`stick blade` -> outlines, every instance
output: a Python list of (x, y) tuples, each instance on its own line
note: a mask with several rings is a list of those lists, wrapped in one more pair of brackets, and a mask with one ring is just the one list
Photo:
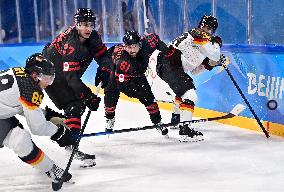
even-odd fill
[(241, 104), (237, 104), (231, 111), (230, 113), (235, 115), (236, 116), (246, 109), (246, 106), (245, 106)]

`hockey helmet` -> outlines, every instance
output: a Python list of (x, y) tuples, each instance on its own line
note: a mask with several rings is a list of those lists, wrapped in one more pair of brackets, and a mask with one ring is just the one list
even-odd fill
[(36, 72), (39, 74), (47, 75), (52, 76), (56, 75), (55, 74), (55, 67), (53, 63), (48, 60), (40, 53), (36, 53), (32, 55), (26, 60), (26, 63), (25, 70), (28, 74), (32, 74), (32, 72)]
[(218, 23), (217, 18), (210, 15), (204, 15), (201, 19), (199, 23), (199, 27), (198, 25), (199, 28), (204, 26), (208, 26), (212, 31), (212, 33), (216, 33), (215, 32), (218, 27)]
[(123, 41), (125, 45), (140, 44), (141, 42), (141, 37), (138, 32), (134, 31), (127, 31), (124, 36), (123, 39)]
[(89, 8), (79, 8), (76, 12), (74, 16), (75, 22), (79, 23), (80, 22), (91, 22), (95, 23), (96, 18), (94, 12)]

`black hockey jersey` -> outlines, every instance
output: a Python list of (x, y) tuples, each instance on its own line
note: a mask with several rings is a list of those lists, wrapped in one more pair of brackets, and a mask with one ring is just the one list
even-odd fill
[(151, 55), (156, 49), (160, 50), (164, 50), (163, 51), (168, 49), (165, 43), (160, 40), (159, 36), (156, 35), (152, 33), (150, 34), (145, 36), (142, 40), (141, 44), (141, 48), (136, 57), (131, 57), (125, 49), (124, 45), (117, 45), (112, 47), (108, 50), (108, 54), (111, 55), (114, 67), (113, 68), (115, 71), (115, 76), (121, 81), (127, 80), (128, 79), (132, 77), (135, 77), (144, 76), (145, 71), (147, 70), (149, 59)]
[(46, 57), (54, 63), (56, 68), (56, 73), (55, 78), (58, 76), (64, 76), (67, 81), (69, 85), (74, 91), (78, 95), (83, 93), (83, 94), (87, 95), (91, 94), (91, 90), (83, 83), (81, 79), (80, 79), (94, 58), (99, 65), (108, 65), (110, 61), (110, 58), (108, 58), (106, 53), (107, 49), (105, 45), (102, 41), (100, 34), (94, 30), (91, 34), (89, 38), (83, 43), (80, 42), (78, 32), (75, 27), (76, 26), (71, 26), (65, 31), (59, 35), (54, 39), (52, 43), (45, 47), (43, 51), (44, 56)]

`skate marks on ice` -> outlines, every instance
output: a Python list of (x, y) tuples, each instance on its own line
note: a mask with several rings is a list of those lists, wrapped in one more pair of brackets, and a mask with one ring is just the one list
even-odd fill
[[(156, 129), (106, 136), (83, 138), (79, 149), (88, 153), (95, 153), (97, 158), (97, 165), (92, 168), (79, 168), (80, 161), (75, 161), (70, 168), (75, 185), (64, 184), (61, 191), (108, 192), (122, 191), (127, 192), (161, 191), (166, 192), (188, 192), (190, 186), (190, 191), (206, 192), (219, 191), (228, 191), (235, 192), (239, 191), (262, 192), (268, 191), (273, 192), (283, 191), (284, 185), (282, 181), (284, 177), (283, 163), (284, 159), (284, 143), (283, 138), (273, 136), (269, 139), (264, 138), (263, 134), (213, 122), (195, 124), (193, 128), (204, 133), (204, 141), (193, 143), (182, 143), (165, 139)], [(0, 148), (0, 191), (51, 191), (50, 180), (23, 163), (7, 148)], [(147, 125), (151, 123), (144, 107), (140, 104), (121, 101), (118, 106), (117, 121), (114, 129)], [(57, 145), (50, 142), (48, 138), (39, 137), (40, 139), (35, 138), (35, 142), (62, 167), (66, 166), (67, 160), (64, 150), (60, 149)], [(86, 132), (103, 131), (105, 120), (102, 106), (97, 113), (92, 113)], [(171, 112), (161, 111), (164, 122), (170, 121)], [(178, 130), (169, 129), (170, 137), (178, 138)], [(129, 119), (129, 112), (135, 113), (135, 117)]]

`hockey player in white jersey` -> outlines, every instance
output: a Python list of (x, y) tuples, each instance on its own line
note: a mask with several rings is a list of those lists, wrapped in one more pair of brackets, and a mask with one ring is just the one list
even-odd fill
[[(54, 78), (54, 65), (40, 54), (33, 54), (27, 59), (25, 68), (12, 68), (0, 72), (0, 148), (5, 146), (13, 150), (23, 162), (29, 164), (40, 171), (44, 173), (55, 182), (59, 180), (63, 174), (64, 170), (56, 165), (32, 140), (30, 133), (26, 130), (15, 116), (17, 114), (21, 115), (25, 117), (30, 130), (32, 134), (42, 136), (49, 136), (62, 147), (75, 144), (76, 139), (73, 139), (70, 130), (65, 128), (62, 124), (57, 127), (52, 123), (46, 120), (43, 112), (40, 107), (43, 97), (43, 90), (53, 82)], [(71, 179), (72, 175), (68, 172), (65, 182)]]
[[(197, 75), (205, 70), (212, 70), (214, 66), (222, 65), (225, 61), (224, 55), (220, 54), (220, 48), (222, 45), (222, 41), (220, 37), (213, 35), (219, 25), (216, 17), (204, 15), (201, 20), (198, 27), (184, 33), (169, 43), (169, 51), (156, 53), (157, 57), (155, 60), (157, 65), (148, 64), (152, 71), (152, 77), (155, 72), (161, 79), (166, 82), (176, 95), (176, 102), (178, 106), (172, 115), (172, 122), (175, 123), (192, 120), (192, 114), (194, 110), (194, 107), (198, 97), (197, 96), (193, 80), (188, 73), (192, 75)], [(203, 140), (203, 134), (200, 132), (193, 129), (187, 124), (181, 124), (179, 127), (180, 141)]]

